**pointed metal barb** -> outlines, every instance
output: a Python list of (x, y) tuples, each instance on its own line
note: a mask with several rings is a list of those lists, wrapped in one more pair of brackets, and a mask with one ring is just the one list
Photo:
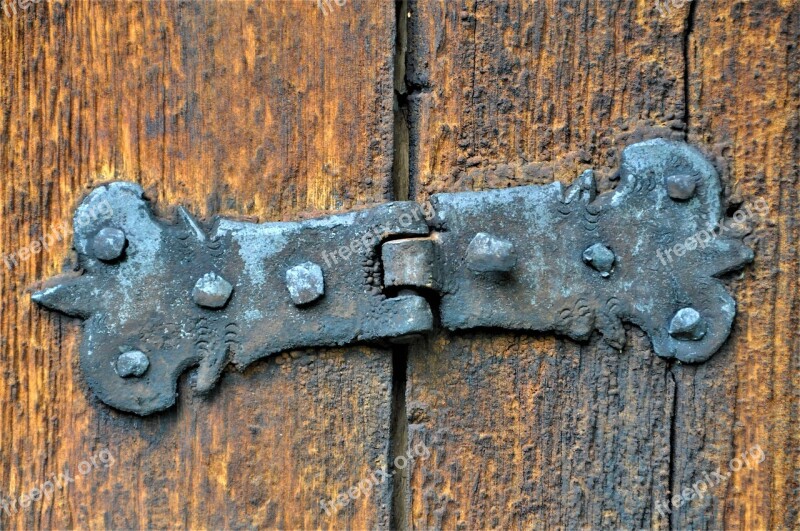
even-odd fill
[[(624, 321), (637, 325), (651, 338), (656, 355), (693, 363), (709, 358), (729, 336), (736, 304), (716, 276), (740, 267), (754, 258), (737, 232), (714, 233), (722, 219), (721, 188), (715, 169), (695, 150), (683, 144), (655, 139), (630, 146), (624, 150), (618, 188), (598, 196), (592, 170), (587, 170), (565, 189), (561, 184), (435, 195), (430, 199), (434, 211), (427, 219), (417, 202), (395, 202), (356, 212), (300, 222), (254, 224), (218, 218), (209, 230), (179, 206), (174, 222), (155, 218), (138, 184), (112, 183), (95, 189), (76, 210), (74, 244), (81, 273), (56, 278), (31, 296), (39, 304), (86, 320), (80, 360), (90, 386), (101, 400), (113, 407), (145, 415), (174, 404), (179, 375), (192, 366), (198, 367), (195, 387), (200, 393), (211, 390), (228, 364), (243, 367), (258, 359), (289, 349), (331, 346), (408, 338), (431, 331), (434, 321), (429, 302), (409, 289), (436, 299), (442, 325), (452, 330), (482, 327), (554, 332), (584, 341), (597, 329), (608, 344), (621, 349), (625, 342)], [(102, 219), (86, 215), (102, 204), (110, 207), (111, 215)], [(684, 252), (676, 259), (669, 252), (684, 243)]]

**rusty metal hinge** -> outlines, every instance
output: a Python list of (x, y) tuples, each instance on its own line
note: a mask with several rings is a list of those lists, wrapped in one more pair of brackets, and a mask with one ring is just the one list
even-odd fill
[(174, 223), (155, 218), (138, 184), (116, 182), (94, 189), (75, 211), (74, 236), (78, 272), (54, 279), (31, 296), (39, 304), (86, 320), (81, 353), (82, 368), (92, 389), (103, 402), (119, 409), (145, 415), (174, 404), (178, 376), (190, 367), (197, 366), (196, 390), (210, 391), (228, 363), (242, 368), (260, 358), (288, 349), (346, 345), (354, 342), (407, 339), (434, 329), (434, 317), (427, 299), (438, 300), (438, 318), (447, 330), (488, 327), (527, 331), (548, 331), (585, 341), (597, 329), (608, 344), (621, 350), (625, 342), (624, 321), (637, 325), (650, 337), (656, 355), (694, 363), (709, 358), (728, 337), (736, 304), (716, 276), (751, 262), (754, 253), (742, 243), (743, 231), (715, 234), (723, 215), (720, 183), (714, 168), (697, 151), (681, 143), (655, 139), (625, 148), (617, 188), (598, 197), (591, 169), (566, 188), (559, 183), (476, 192), (434, 194), (427, 212), (416, 202), (393, 202), (365, 210), (306, 221), (256, 224), (220, 218), (208, 229), (179, 207)]

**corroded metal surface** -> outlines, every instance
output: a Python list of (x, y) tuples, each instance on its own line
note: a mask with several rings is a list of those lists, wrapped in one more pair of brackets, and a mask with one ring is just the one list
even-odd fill
[[(566, 190), (560, 183), (482, 192), (433, 195), (434, 227), (439, 233), (439, 268), (445, 272), (440, 310), (443, 325), (451, 329), (490, 327), (554, 332), (585, 341), (596, 328), (613, 347), (621, 348), (626, 340), (622, 321), (634, 323), (649, 335), (657, 355), (692, 363), (705, 360), (717, 350), (728, 335), (735, 313), (735, 302), (715, 276), (735, 269), (752, 260), (752, 251), (741, 243), (741, 235), (716, 235), (715, 229), (722, 216), (720, 181), (714, 168), (695, 150), (683, 144), (654, 140), (630, 146), (624, 151), (618, 188), (596, 197), (592, 171), (587, 171)], [(483, 232), (512, 244), (519, 258), (508, 275), (478, 274), (461, 266), (476, 234)], [(708, 327), (700, 338), (687, 339), (685, 334), (669, 335), (670, 324), (677, 312), (684, 308), (694, 308)], [(691, 197), (671, 198), (673, 175), (693, 182)], [(680, 257), (673, 256), (674, 245), (696, 241), (695, 249), (686, 248)]]
[[(433, 320), (427, 301), (411, 294), (388, 299), (364, 272), (364, 264), (376, 259), (376, 249), (382, 239), (402, 235), (427, 234), (428, 228), (418, 204), (409, 202), (387, 204), (368, 210), (301, 222), (254, 224), (221, 219), (208, 231), (182, 210), (176, 223), (155, 219), (139, 185), (113, 182), (94, 190), (76, 210), (75, 220), (105, 202), (111, 206), (112, 216), (86, 224), (75, 223), (74, 243), (82, 275), (59, 279), (32, 296), (34, 300), (48, 307), (86, 319), (81, 354), (82, 370), (99, 398), (112, 407), (145, 415), (174, 404), (178, 376), (191, 366), (198, 366), (197, 390), (209, 391), (229, 361), (241, 368), (262, 357), (292, 348), (331, 346), (429, 331)], [(309, 262), (324, 269), (324, 296), (313, 300), (301, 290), (303, 306), (297, 307), (286, 278), (288, 272)], [(109, 227), (125, 232), (127, 243), (123, 255), (111, 263), (96, 257), (92, 245), (95, 235)], [(145, 353), (147, 362), (140, 356), (129, 352)]]
[[(156, 219), (138, 184), (112, 183), (94, 190), (75, 211), (75, 245), (81, 274), (55, 279), (32, 296), (35, 302), (86, 320), (81, 356), (82, 368), (98, 397), (111, 406), (144, 415), (174, 404), (178, 376), (189, 367), (198, 366), (196, 389), (202, 393), (212, 388), (228, 362), (241, 368), (264, 356), (293, 348), (330, 346), (411, 336), (432, 330), (433, 317), (427, 300), (402, 288), (418, 289), (428, 297), (440, 297), (441, 324), (450, 329), (485, 327), (554, 332), (584, 341), (597, 329), (609, 344), (620, 349), (626, 340), (622, 321), (635, 323), (651, 337), (655, 354), (691, 363), (709, 358), (729, 335), (736, 304), (716, 276), (752, 260), (752, 252), (740, 242), (742, 233), (715, 234), (722, 215), (720, 183), (715, 170), (698, 152), (684, 144), (655, 140), (630, 146), (624, 152), (618, 188), (597, 197), (592, 171), (587, 171), (566, 189), (559, 183), (491, 191), (433, 195), (433, 213), (427, 221), (416, 202), (394, 202), (363, 211), (300, 222), (256, 224), (220, 219), (207, 229), (179, 207), (175, 222)], [(111, 217), (78, 223), (101, 204), (111, 206)], [(674, 245), (688, 242), (680, 254), (672, 257)]]

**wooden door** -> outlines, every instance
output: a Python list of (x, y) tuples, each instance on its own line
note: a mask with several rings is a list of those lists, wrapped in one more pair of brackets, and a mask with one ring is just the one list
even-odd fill
[[(0, 243), (0, 497), (0, 528), (462, 528), (791, 528), (800, 526), (800, 342), (798, 310), (798, 156), (800, 152), (800, 4), (792, 0), (598, 0), (433, 0), (111, 1), (0, 1), (0, 185), (2, 204)], [(140, 182), (165, 218), (180, 204), (204, 219), (222, 215), (269, 221), (296, 219), (402, 199), (425, 200), (431, 193), (570, 181), (586, 168), (595, 168), (601, 189), (611, 189), (622, 147), (653, 136), (687, 141), (702, 150), (719, 168), (729, 205), (766, 200), (770, 213), (748, 239), (757, 259), (741, 273), (725, 279), (739, 306), (731, 338), (708, 363), (685, 366), (655, 357), (648, 339), (635, 327), (627, 328), (628, 346), (621, 352), (549, 335), (492, 331), (445, 333), (393, 350), (367, 346), (290, 352), (224, 375), (215, 391), (205, 398), (191, 392), (191, 373), (181, 378), (176, 408), (144, 418), (116, 412), (93, 397), (77, 366), (80, 323), (30, 304), (31, 285), (60, 271), (70, 248), (69, 230), (59, 239), (79, 199), (99, 183), (113, 179)], [(410, 452), (410, 464), (332, 511), (324, 505)], [(717, 469), (730, 475), (693, 499), (665, 506), (669, 500)], [(764, 461), (730, 472), (730, 460), (758, 446)], [(74, 479), (48, 493), (46, 483), (66, 473)]]

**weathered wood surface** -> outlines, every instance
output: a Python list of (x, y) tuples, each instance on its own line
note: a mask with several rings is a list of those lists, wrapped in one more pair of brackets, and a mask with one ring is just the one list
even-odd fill
[[(0, 188), (2, 200), (0, 254), (16, 252), (70, 220), (73, 208), (89, 189), (104, 180), (121, 179), (141, 182), (164, 216), (166, 205), (183, 204), (203, 219), (218, 214), (280, 220), (385, 201), (392, 189), (394, 6), (390, 3), (363, 4), (352, 0), (325, 16), (313, 2), (163, 2), (42, 2), (9, 18), (0, 14)], [(25, 494), (61, 471), (78, 476), (78, 464), (106, 448), (116, 458), (113, 465), (76, 478), (67, 490), (0, 518), (0, 528), (213, 528), (388, 527), (391, 484), (387, 483), (330, 518), (318, 504), (344, 491), (386, 463), (390, 439), (392, 353), (362, 348), (297, 353), (254, 365), (243, 374), (227, 374), (209, 398), (194, 397), (187, 377), (180, 382), (178, 408), (146, 419), (115, 412), (93, 398), (78, 369), (79, 323), (32, 306), (26, 290), (33, 282), (58, 273), (70, 244), (64, 240), (1, 272), (2, 314), (0, 329), (0, 492), (5, 499)]]
[[(527, 528), (543, 526), (637, 528), (788, 528), (800, 526), (800, 429), (798, 425), (800, 346), (798, 307), (798, 51), (800, 5), (794, 1), (746, 2), (704, 0), (670, 3), (661, 14), (656, 1), (567, 1), (411, 0), (407, 66), (411, 197), (420, 200), (435, 192), (480, 189), (554, 181), (570, 182), (586, 167), (598, 169), (601, 189), (609, 188), (624, 145), (653, 135), (685, 139), (707, 152), (720, 169), (728, 199), (734, 204), (764, 199), (771, 207), (766, 221), (757, 225), (750, 243), (758, 250), (755, 264), (726, 280), (739, 302), (739, 314), (730, 340), (709, 363), (686, 367), (655, 358), (648, 342), (636, 328), (628, 328), (628, 346), (620, 353), (602, 348), (596, 339), (582, 346), (568, 340), (519, 334), (479, 333), (442, 334), (410, 350), (406, 393), (409, 444), (425, 440), (433, 456), (415, 462), (410, 479), (408, 522), (420, 528)], [(657, 506), (716, 470), (757, 444), (767, 457), (757, 468), (742, 470), (662, 518)]]
[[(209, 398), (192, 395), (189, 376), (181, 380), (178, 407), (145, 420), (115, 412), (93, 399), (77, 368), (78, 323), (32, 307), (25, 289), (59, 270), (69, 245), (63, 240), (0, 273), (0, 490), (5, 499), (22, 495), (51, 477), (109, 449), (116, 462), (77, 479), (67, 490), (0, 519), (0, 528), (73, 528), (388, 527), (392, 490), (388, 482), (331, 518), (318, 506), (386, 464), (394, 445), (426, 443), (432, 455), (414, 461), (405, 490), (397, 493), (395, 521), (425, 528), (541, 527), (788, 528), (800, 526), (800, 344), (798, 308), (798, 166), (800, 155), (799, 5), (794, 1), (695, 0), (681, 5), (640, 1), (412, 0), (398, 21), (408, 23), (406, 91), (393, 114), (393, 61), (396, 11), (392, 2), (330, 2), (327, 17), (310, 1), (162, 2), (44, 2), (0, 21), (0, 198), (0, 254), (16, 252), (65, 223), (82, 195), (104, 179), (128, 179), (142, 183), (160, 208), (178, 202), (205, 219), (217, 214), (279, 220), (382, 202), (399, 193), (423, 201), (430, 193), (571, 180), (585, 168), (595, 167), (603, 190), (612, 187), (621, 147), (656, 135), (689, 140), (716, 161), (731, 203), (767, 200), (771, 212), (750, 238), (758, 258), (744, 273), (726, 279), (739, 302), (739, 314), (729, 343), (707, 364), (687, 367), (657, 359), (636, 327), (627, 329), (628, 345), (622, 353), (549, 336), (488, 332), (442, 333), (409, 348), (405, 399), (408, 425), (392, 431), (392, 354), (363, 347), (286, 355), (225, 376)], [(662, 518), (657, 505), (756, 444), (767, 458)], [(394, 130), (408, 116), (409, 133)]]

